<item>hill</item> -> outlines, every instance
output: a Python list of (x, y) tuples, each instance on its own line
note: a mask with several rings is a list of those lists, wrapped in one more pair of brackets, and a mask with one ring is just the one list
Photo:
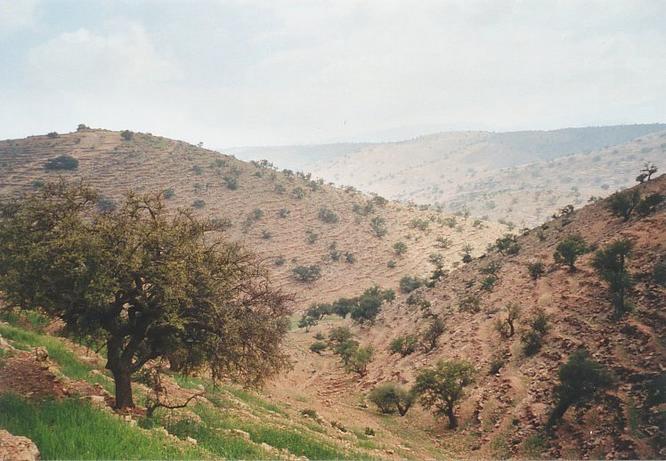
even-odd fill
[[(666, 450), (662, 431), (664, 414), (663, 399), (648, 403), (651, 385), (663, 391), (666, 290), (663, 274), (666, 257), (666, 208), (663, 201), (655, 213), (643, 217), (635, 215), (626, 222), (608, 212), (608, 200), (600, 201), (548, 222), (516, 238), (519, 251), (514, 255), (503, 255), (494, 250), (449, 273), (433, 288), (421, 288), (385, 307), (371, 327), (330, 316), (313, 328), (293, 334), (293, 349), (297, 350), (297, 369), (275, 386), (286, 400), (285, 388), (321, 401), (318, 411), (351, 421), (372, 421), (384, 425), (399, 425), (424, 448), (436, 446), (440, 457), (545, 458), (607, 459), (663, 458)], [(366, 409), (367, 394), (375, 385), (388, 381), (410, 386), (419, 368), (434, 365), (438, 359), (464, 359), (473, 364), (477, 374), (460, 406), (461, 429), (454, 433), (443, 429), (443, 423), (417, 407), (404, 416), (377, 417), (376, 408)], [(567, 235), (581, 235), (591, 249), (601, 249), (624, 237), (635, 245), (627, 266), (636, 283), (631, 292), (632, 312), (619, 320), (613, 318), (612, 300), (607, 286), (592, 266), (593, 250), (581, 256), (573, 272), (552, 259), (556, 247)], [(568, 412), (551, 437), (544, 432), (545, 423), (554, 405), (554, 389), (559, 368), (578, 347), (584, 347), (616, 377), (615, 385), (594, 401)], [(334, 327), (347, 325), (360, 343), (374, 348), (376, 355), (362, 378), (343, 372), (338, 355), (328, 352), (314, 354), (307, 349), (316, 334), (326, 336)], [(408, 335), (422, 335), (435, 315), (442, 319), (447, 327), (435, 349), (427, 353), (418, 347), (404, 357), (389, 350), (394, 339)], [(532, 355), (525, 353), (522, 337), (541, 308), (549, 324), (540, 349)], [(520, 306), (523, 315), (516, 322), (517, 333), (508, 339), (501, 336), (495, 324), (506, 317), (506, 305)], [(636, 188), (644, 197), (652, 193), (666, 194), (666, 175)], [(528, 264), (542, 261), (544, 274), (536, 280), (530, 277)]]
[[(119, 132), (84, 129), (73, 133), (30, 137), (26, 139), (0, 141), (0, 195), (15, 195), (60, 177), (70, 180), (83, 179), (104, 194), (110, 207), (129, 189), (139, 192), (167, 191), (169, 206), (190, 207), (200, 214), (227, 222), (229, 238), (243, 242), (265, 259), (275, 283), (298, 295), (298, 309), (313, 301), (327, 301), (343, 296), (355, 295), (359, 289), (376, 283), (383, 286), (397, 286), (398, 280), (405, 275), (419, 275), (428, 270), (428, 256), (435, 252), (445, 254), (448, 265), (460, 258), (459, 254), (465, 244), (473, 245), (475, 255), (502, 232), (502, 226), (450, 216), (434, 210), (388, 202), (380, 197), (366, 195), (349, 188), (343, 189), (291, 170), (278, 171), (269, 163), (247, 163), (233, 157), (178, 141), (136, 132), (124, 139)], [(293, 269), (315, 266), (321, 271), (321, 278), (309, 282), (297, 281)], [(62, 155), (73, 157), (79, 164), (73, 169), (46, 169), (47, 162)], [(399, 241), (406, 243), (406, 251), (398, 256), (392, 246)]]
[(316, 153), (324, 146), (311, 146), (312, 157), (304, 146), (233, 150), (244, 158), (265, 158), (308, 170), (341, 184), (350, 184), (362, 190), (378, 193), (392, 199), (442, 205), (449, 211), (469, 210), (475, 216), (510, 221), (521, 227), (539, 224), (556, 210), (570, 203), (582, 204), (592, 195), (605, 196), (617, 189), (630, 186), (645, 161), (660, 162), (664, 156), (666, 124), (652, 124), (560, 129), (552, 131), (488, 132), (453, 132), (434, 134), (400, 142), (351, 145), (345, 154), (339, 152), (324, 159)]

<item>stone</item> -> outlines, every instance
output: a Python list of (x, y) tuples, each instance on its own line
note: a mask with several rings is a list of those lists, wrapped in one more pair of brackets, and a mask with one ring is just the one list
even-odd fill
[(184, 439), (189, 443), (195, 445), (199, 442), (195, 439), (189, 436), (188, 436)]
[(45, 362), (47, 361), (49, 356), (48, 351), (46, 348), (42, 347), (36, 347), (34, 350), (35, 358), (37, 362)]
[(36, 445), (29, 438), (21, 436), (15, 436), (4, 430), (0, 430), (0, 461), (38, 461), (40, 458), (40, 454)]

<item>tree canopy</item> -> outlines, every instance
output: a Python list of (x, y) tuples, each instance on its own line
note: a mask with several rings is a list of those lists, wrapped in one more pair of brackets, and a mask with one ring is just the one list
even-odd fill
[(130, 377), (151, 360), (164, 358), (185, 373), (204, 368), (215, 378), (231, 378), (250, 384), (260, 384), (263, 379), (287, 365), (287, 359), (280, 349), (281, 340), (287, 332), (288, 296), (272, 288), (264, 270), (254, 255), (237, 245), (224, 241), (215, 223), (197, 218), (187, 210), (166, 211), (160, 194), (138, 195), (130, 192), (115, 209), (101, 212), (97, 209), (98, 193), (83, 185), (48, 184), (37, 192), (0, 204), (0, 288), (8, 305), (28, 309), (40, 308), (63, 321), (69, 334), (105, 341), (107, 354), (107, 367), (115, 377), (117, 409), (134, 406)]

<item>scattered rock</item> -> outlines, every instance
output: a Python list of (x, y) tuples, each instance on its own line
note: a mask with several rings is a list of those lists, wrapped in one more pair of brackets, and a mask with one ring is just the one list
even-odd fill
[(40, 459), (40, 454), (36, 445), (29, 438), (21, 436), (15, 436), (4, 430), (0, 430), (0, 461), (36, 461)]

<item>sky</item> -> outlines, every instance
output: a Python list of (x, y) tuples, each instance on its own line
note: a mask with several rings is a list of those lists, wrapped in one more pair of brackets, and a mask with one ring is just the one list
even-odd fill
[(79, 123), (101, 128), (147, 132), (215, 147), (359, 141), (388, 141), (444, 130), (478, 129), (499, 131), (666, 121), (666, 0), (590, 1), (527, 0), (523, 1), (339, 0), (229, 0), (0, 0), (0, 140), (50, 132), (72, 132)]

